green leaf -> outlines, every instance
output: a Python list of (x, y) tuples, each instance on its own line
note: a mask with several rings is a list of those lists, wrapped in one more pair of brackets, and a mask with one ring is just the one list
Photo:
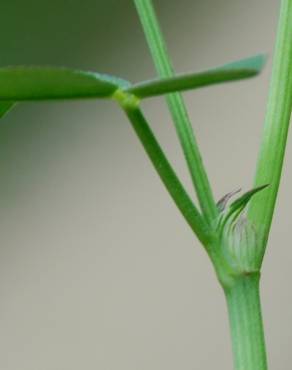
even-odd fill
[(168, 78), (155, 79), (135, 84), (125, 89), (125, 91), (133, 94), (140, 98), (144, 98), (180, 91), (188, 90), (206, 86), (216, 84), (238, 80), (253, 77), (260, 73), (265, 63), (266, 59), (266, 55), (258, 55), (245, 59), (244, 59), (215, 68), (200, 72), (194, 73), (180, 74), (176, 76)]
[(223, 213), (219, 219), (217, 229), (222, 232), (225, 226), (230, 219), (231, 224), (232, 224), (236, 221), (247, 205), (253, 196), (264, 189), (270, 185), (266, 184), (261, 186), (254, 188), (247, 192), (230, 204), (229, 208)]
[(7, 114), (13, 107), (15, 104), (15, 102), (9, 101), (0, 101), (0, 118), (1, 118)]
[(267, 184), (254, 188), (247, 192), (237, 199), (232, 203), (231, 204), (229, 208), (228, 214), (231, 214), (239, 210), (243, 210), (253, 196), (260, 191), (264, 189), (269, 185)]
[(130, 85), (127, 81), (108, 75), (63, 68), (41, 67), (27, 67), (18, 66), (10, 67), (0, 68), (0, 100), (12, 100), (16, 101), (31, 100), (65, 99), (80, 98), (110, 98), (116, 90)]

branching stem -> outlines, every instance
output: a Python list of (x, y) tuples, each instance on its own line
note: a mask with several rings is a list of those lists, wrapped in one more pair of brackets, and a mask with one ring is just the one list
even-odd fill
[[(248, 222), (255, 231), (256, 236), (249, 239), (248, 229), (246, 235), (247, 239), (244, 247), (250, 248), (255, 252), (251, 265), (255, 268), (251, 270), (237, 270), (227, 246), (220, 244), (220, 238), (216, 234), (207, 251), (214, 265), (217, 275), (226, 295), (231, 330), (232, 344), (234, 356), (235, 370), (267, 370), (267, 363), (259, 291), (260, 268), (266, 245), (270, 228), (280, 181), (292, 105), (292, 0), (282, 0), (270, 91), (263, 136), (255, 179), (255, 187), (260, 187), (269, 183), (268, 188), (252, 199), (248, 212)], [(195, 231), (201, 241), (205, 238), (206, 225), (210, 225), (218, 215), (218, 210), (214, 201), (210, 185), (201, 158), (197, 143), (189, 120), (184, 102), (180, 94), (175, 93), (167, 95), (167, 100), (183, 150), (202, 211), (202, 217), (196, 209), (192, 207), (193, 216), (188, 219), (184, 202), (180, 201), (186, 196), (179, 184), (179, 197), (176, 193), (176, 187), (179, 182), (173, 175), (166, 158), (162, 157), (167, 172), (162, 171), (161, 161), (157, 159), (163, 156), (159, 149), (155, 155), (157, 148), (154, 136), (148, 137), (149, 129), (143, 116), (138, 108), (126, 112), (151, 159), (165, 184), (190, 225), (197, 219)], [(159, 75), (164, 78), (173, 76), (173, 69), (151, 0), (134, 0), (141, 20), (151, 53)], [(169, 173), (174, 180), (175, 188), (169, 187), (172, 182), (168, 179)], [(239, 236), (235, 235), (231, 243)], [(247, 253), (238, 253), (244, 257)], [(250, 240), (256, 245), (249, 245)]]
[(130, 121), (146, 152), (160, 177), (174, 201), (184, 217), (206, 249), (210, 243), (211, 234), (208, 225), (194, 204), (181, 183), (159, 144), (138, 105), (132, 105), (119, 98), (117, 98)]

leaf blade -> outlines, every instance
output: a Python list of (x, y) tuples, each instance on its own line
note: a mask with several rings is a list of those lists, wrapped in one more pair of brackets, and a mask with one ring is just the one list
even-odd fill
[(223, 225), (231, 218), (233, 218), (233, 221), (236, 220), (243, 211), (253, 196), (264, 189), (269, 186), (269, 184), (265, 184), (252, 189), (246, 192), (241, 196), (231, 203), (226, 214), (223, 218)]
[(265, 184), (252, 189), (243, 194), (242, 196), (238, 198), (233, 202), (231, 203), (229, 212), (233, 212), (232, 213), (241, 208), (246, 206), (250, 200), (255, 194), (269, 186), (269, 184)]
[(116, 90), (129, 85), (127, 81), (108, 75), (65, 68), (47, 67), (27, 67), (18, 66), (14, 67), (8, 67), (0, 68), (0, 100), (18, 101), (31, 100), (69, 99), (80, 98), (110, 98)]
[(251, 199), (252, 198), (259, 192), (263, 190), (269, 186), (269, 184), (265, 184), (252, 189), (246, 192), (241, 196), (231, 203), (225, 213), (221, 213), (221, 215), (218, 221), (217, 229), (219, 232), (221, 235), (226, 225), (231, 219), (231, 223), (234, 223), (242, 213), (248, 204)]
[(127, 88), (126, 91), (133, 94), (142, 99), (179, 91), (184, 91), (221, 83), (230, 82), (237, 80), (253, 77), (260, 73), (265, 63), (266, 57), (261, 54), (253, 57), (247, 58), (234, 62), (226, 64), (220, 67), (215, 68), (200, 72), (194, 73), (180, 74), (169, 78), (155, 79), (135, 84)]

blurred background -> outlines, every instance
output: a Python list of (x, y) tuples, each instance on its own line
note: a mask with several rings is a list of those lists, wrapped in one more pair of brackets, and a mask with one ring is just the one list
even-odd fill
[[(231, 348), (224, 298), (207, 257), (167, 194), (122, 112), (111, 101), (90, 101), (21, 104), (0, 122), (0, 140), (0, 370), (79, 370), (83, 369), (124, 370), (232, 369)], [(265, 109), (279, 5), (276, 0), (154, 0), (176, 69), (180, 72), (202, 69), (261, 52), (268, 52), (270, 58), (263, 74), (256, 79), (189, 92), (185, 96), (193, 124), (217, 198), (234, 189), (251, 187)], [(65, 66), (116, 74), (132, 81), (151, 78), (155, 73), (132, 1), (128, 0), (2, 0), (0, 6), (0, 66), (19, 64)], [(292, 312), (291, 267), (291, 210), (292, 163), (290, 139), (288, 147), (279, 199), (262, 276), (262, 300), (270, 367), (279, 370), (288, 369), (292, 360), (291, 344)], [(144, 103), (145, 112), (175, 167), (189, 190), (193, 193), (173, 127), (163, 99), (157, 98)]]

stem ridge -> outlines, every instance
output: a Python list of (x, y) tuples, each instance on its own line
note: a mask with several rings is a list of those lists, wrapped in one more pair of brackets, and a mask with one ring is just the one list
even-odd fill
[(259, 291), (259, 285), (260, 277), (259, 272), (247, 275), (243, 275), (238, 278), (231, 287), (225, 288), (225, 293), (228, 309), (232, 341), (232, 345), (234, 357), (234, 366), (235, 370), (267, 370), (267, 359), (266, 355), (264, 334)]

